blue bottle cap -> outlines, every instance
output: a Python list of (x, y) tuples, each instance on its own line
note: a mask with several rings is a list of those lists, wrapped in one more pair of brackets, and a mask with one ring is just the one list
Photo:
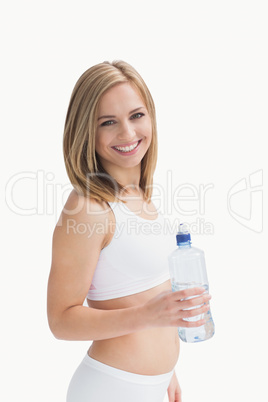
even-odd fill
[(184, 224), (180, 224), (179, 229), (179, 231), (176, 236), (177, 244), (178, 246), (180, 243), (184, 243), (191, 242), (191, 236), (189, 232), (185, 229)]

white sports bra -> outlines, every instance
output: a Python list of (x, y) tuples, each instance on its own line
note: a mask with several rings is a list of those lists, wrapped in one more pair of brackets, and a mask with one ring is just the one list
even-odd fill
[(127, 208), (125, 204), (121, 202), (113, 202), (109, 204), (114, 214), (116, 222), (115, 232), (111, 241), (108, 246), (101, 250), (99, 258), (89, 291), (88, 292), (87, 298), (91, 300), (105, 300), (117, 298), (141, 292), (154, 287), (170, 279), (168, 264), (168, 256), (175, 245), (175, 237), (165, 233), (164, 222), (164, 218), (159, 212), (157, 220), (148, 220), (138, 216)]

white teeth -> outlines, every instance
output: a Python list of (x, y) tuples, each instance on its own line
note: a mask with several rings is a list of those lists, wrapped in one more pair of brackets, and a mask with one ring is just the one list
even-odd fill
[(116, 149), (122, 152), (129, 152), (136, 148), (139, 142), (136, 143), (130, 146), (122, 147), (113, 147)]

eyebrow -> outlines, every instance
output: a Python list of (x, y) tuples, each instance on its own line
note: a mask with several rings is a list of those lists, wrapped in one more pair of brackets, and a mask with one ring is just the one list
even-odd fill
[[(111, 115), (104, 115), (99, 117), (98, 116), (98, 120), (106, 118), (114, 118), (117, 116)], [(142, 107), (139, 107), (129, 112), (129, 115), (136, 112), (141, 109), (145, 107), (144, 106), (140, 106)]]

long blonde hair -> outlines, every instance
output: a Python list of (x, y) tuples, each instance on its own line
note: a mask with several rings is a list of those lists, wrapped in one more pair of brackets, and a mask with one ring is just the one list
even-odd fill
[(101, 164), (95, 151), (95, 139), (97, 126), (98, 108), (102, 95), (109, 89), (118, 84), (128, 82), (132, 84), (139, 94), (144, 102), (150, 116), (152, 125), (152, 138), (150, 146), (141, 162), (141, 168), (140, 187), (144, 193), (145, 199), (150, 200), (152, 194), (153, 174), (156, 166), (157, 154), (157, 133), (155, 109), (154, 103), (150, 92), (141, 76), (132, 66), (125, 62), (120, 60), (111, 63), (106, 61), (96, 65), (86, 70), (78, 80), (73, 90), (68, 109), (65, 124), (63, 142), (63, 151), (65, 164), (68, 176), (72, 184), (78, 193), (88, 196), (100, 201), (114, 201), (119, 199), (119, 192), (123, 187), (105, 171)]

